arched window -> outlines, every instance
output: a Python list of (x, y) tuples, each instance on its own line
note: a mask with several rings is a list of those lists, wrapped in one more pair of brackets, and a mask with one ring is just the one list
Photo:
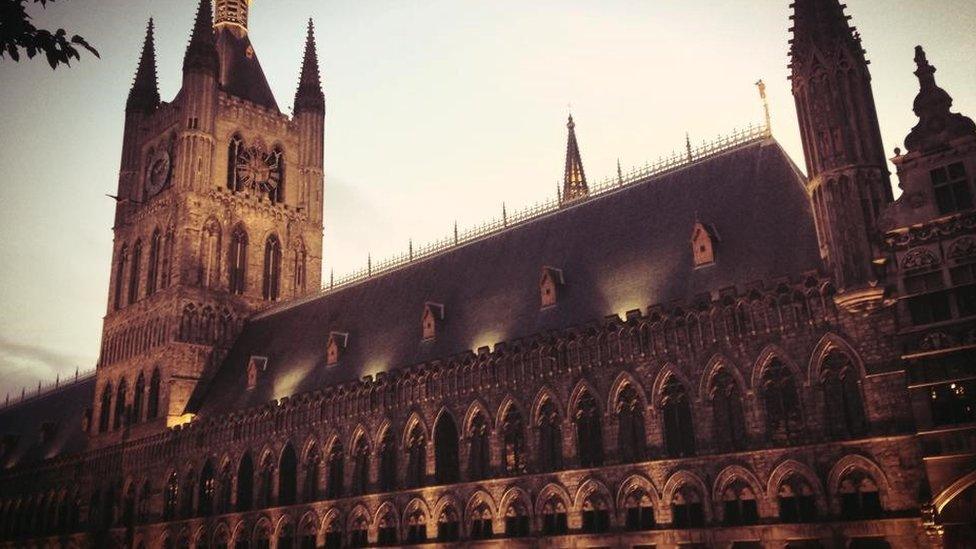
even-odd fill
[(238, 467), (237, 476), (236, 507), (238, 512), (243, 512), (251, 510), (253, 502), (254, 465), (249, 453), (245, 453), (241, 459)]
[(265, 161), (268, 167), (268, 180), (266, 186), (269, 200), (273, 203), (279, 203), (284, 200), (285, 170), (285, 159), (284, 154), (280, 147), (276, 147), (265, 157)]
[(164, 497), (164, 504), (163, 515), (164, 521), (169, 521), (175, 519), (179, 501), (179, 481), (175, 472), (170, 475), (165, 488)]
[(859, 387), (857, 369), (847, 355), (833, 350), (825, 358), (822, 365), (821, 380), (825, 409), (827, 431), (831, 436), (840, 438), (861, 435), (866, 431), (865, 413)]
[(327, 498), (334, 499), (342, 497), (344, 492), (344, 449), (340, 440), (336, 440), (333, 444), (329, 455), (327, 469), (328, 467)]
[(141, 274), (142, 244), (141, 240), (137, 240), (133, 247), (131, 262), (130, 278), (128, 288), (128, 303), (134, 303), (139, 300), (140, 278)]
[(213, 514), (214, 510), (214, 503), (216, 492), (216, 485), (214, 471), (212, 463), (208, 460), (205, 464), (201, 472), (198, 488), (198, 514), (205, 517)]
[(369, 446), (364, 434), (356, 440), (354, 448), (353, 461), (353, 477), (352, 488), (354, 495), (361, 495), (367, 493), (368, 489), (369, 475), (369, 463), (370, 455)]
[(507, 475), (516, 475), (525, 472), (525, 449), (524, 424), (520, 411), (514, 406), (510, 406), (504, 415), (502, 426), (503, 449), (502, 463)]
[(276, 235), (270, 235), (266, 242), (264, 255), (263, 298), (266, 300), (277, 300), (279, 296), (280, 282), (281, 258), (281, 245)]
[(726, 488), (722, 494), (724, 517), (724, 524), (728, 526), (750, 525), (758, 523), (759, 518), (757, 500), (753, 491), (744, 481), (735, 481)]
[(119, 382), (116, 395), (115, 409), (113, 425), (113, 429), (117, 430), (118, 429), (125, 425), (125, 418), (127, 391), (127, 383), (124, 377)]
[(654, 528), (656, 524), (652, 502), (649, 496), (642, 489), (635, 489), (628, 494), (624, 502), (626, 510), (626, 529), (629, 531), (649, 530)]
[[(350, 539), (349, 546), (355, 548), (367, 547), (369, 545), (368, 534), (368, 522), (365, 516), (361, 515), (354, 520), (351, 526)], [(332, 546), (338, 549), (342, 547), (340, 538), (337, 543)], [(314, 542), (310, 547), (315, 549)], [(326, 543), (327, 549), (330, 545)]]
[(160, 386), (161, 382), (159, 368), (154, 369), (150, 380), (150, 384), (147, 402), (147, 419), (155, 419), (158, 415), (160, 403)]
[(580, 466), (585, 468), (603, 465), (603, 457), (602, 424), (600, 416), (600, 412), (595, 399), (589, 391), (584, 390), (578, 400), (575, 412), (575, 419), (577, 435), (577, 444)]
[(542, 510), (542, 532), (544, 536), (562, 535), (568, 533), (568, 524), (566, 507), (562, 500), (555, 496), (551, 496), (544, 504)]
[(397, 483), (397, 445), (392, 433), (392, 429), (387, 429), (384, 433), (380, 445), (380, 489), (383, 491), (392, 491), (396, 489)]
[(294, 292), (298, 295), (305, 293), (306, 289), (307, 275), (307, 252), (303, 241), (298, 240), (296, 244), (294, 253), (293, 280)]
[(629, 384), (620, 391), (617, 401), (618, 445), (618, 452), (621, 461), (626, 463), (640, 461), (644, 458), (646, 441), (643, 408), (640, 398), (633, 386)]
[(298, 460), (294, 448), (289, 442), (285, 447), (280, 458), (279, 471), (278, 497), (280, 506), (286, 506), (296, 504), (297, 486), (297, 478)]
[(270, 549), (271, 545), (271, 529), (269, 524), (265, 523), (260, 523), (254, 533), (254, 545), (255, 549)]
[(843, 478), (840, 485), (841, 516), (845, 519), (851, 520), (874, 519), (880, 518), (883, 512), (878, 487), (872, 478), (859, 471), (853, 471)]
[(664, 428), (664, 434), (667, 456), (673, 458), (692, 456), (695, 452), (694, 427), (692, 421), (691, 409), (688, 395), (684, 385), (673, 375), (668, 377), (661, 391), (661, 403)]
[(145, 392), (145, 383), (144, 374), (140, 372), (134, 389), (131, 419), (133, 424), (141, 421), (143, 416), (143, 404)]
[(397, 527), (397, 522), (392, 513), (388, 511), (381, 518), (378, 524), (378, 543), (380, 546), (395, 545), (398, 543)]
[(678, 529), (704, 527), (704, 516), (703, 499), (701, 493), (692, 486), (685, 484), (678, 489), (673, 496), (672, 507), (672, 526)]
[(458, 452), (458, 430), (452, 417), (447, 413), (443, 413), (435, 425), (434, 441), (435, 459), (435, 477), (438, 484), (448, 484), (457, 482), (459, 476), (458, 471), (459, 467)]
[(109, 382), (103, 389), (100, 405), (99, 418), (99, 424), (98, 428), (100, 433), (107, 432), (109, 427), (111, 414), (112, 392), (111, 384)]
[(508, 507), (505, 512), (505, 537), (527, 537), (530, 533), (530, 527), (529, 516), (525, 505), (518, 501), (513, 501)]
[(232, 494), (233, 488), (233, 475), (230, 463), (225, 464), (220, 474), (217, 498), (215, 507), (217, 514), (225, 514), (231, 511)]
[(606, 533), (609, 529), (609, 512), (606, 499), (596, 494), (592, 494), (584, 500), (582, 511), (582, 529), (584, 533)]
[(483, 414), (479, 413), (472, 418), (468, 434), (469, 440), (468, 472), (469, 480), (480, 480), (488, 478), (490, 469), (489, 430), (488, 423)]
[(201, 238), (200, 263), (198, 277), (200, 285), (204, 287), (215, 288), (219, 286), (220, 272), (221, 229), (219, 223), (213, 219), (206, 223), (203, 229)]
[(411, 431), (408, 438), (408, 459), (406, 477), (406, 483), (408, 488), (422, 487), (425, 483), (426, 473), (426, 439), (423, 431), (419, 425), (415, 425)]
[(448, 505), (441, 512), (438, 518), (437, 530), (437, 537), (439, 542), (451, 542), (458, 541), (460, 534), (460, 522), (458, 513), (452, 506)]
[(313, 502), (318, 500), (318, 493), (321, 457), (316, 446), (313, 445), (307, 452), (305, 460), (304, 471), (303, 500), (306, 502)]
[(244, 227), (239, 225), (234, 230), (231, 237), (231, 244), (229, 254), (229, 291), (234, 294), (243, 295), (246, 288), (246, 280), (247, 258), (248, 237)]
[(801, 435), (802, 427), (802, 418), (800, 410), (800, 404), (795, 381), (788, 367), (781, 360), (773, 359), (763, 372), (761, 388), (766, 414), (766, 423), (768, 435), (775, 444), (787, 444), (798, 441)]
[(128, 263), (128, 249), (127, 245), (123, 244), (118, 253), (117, 257), (115, 283), (114, 306), (116, 310), (120, 309), (125, 305), (123, 301), (125, 281), (125, 275)]
[(171, 266), (173, 262), (173, 253), (175, 237), (174, 228), (170, 227), (167, 231), (163, 243), (163, 247), (161, 264), (159, 276), (159, 288), (164, 289), (170, 285), (171, 271)]
[[(147, 523), (150, 519), (150, 511), (151, 507), (152, 489), (149, 480), (146, 479), (139, 494), (139, 500), (136, 512), (136, 519), (138, 523), (143, 524)], [(63, 522), (67, 518), (63, 516), (61, 518)], [(67, 497), (65, 501), (69, 501)]]
[(270, 453), (265, 455), (258, 474), (258, 492), (257, 494), (258, 508), (267, 508), (272, 507), (274, 503), (273, 496), (274, 462)]
[(475, 540), (488, 539), (492, 537), (493, 533), (493, 524), (491, 511), (487, 504), (482, 503), (471, 512), (470, 537)]
[(147, 296), (154, 294), (157, 289), (159, 282), (159, 274), (162, 249), (162, 236), (158, 228), (151, 235), (147, 271), (147, 283), (146, 290)]
[(237, 170), (239, 154), (244, 151), (243, 139), (239, 135), (234, 135), (231, 139), (228, 147), (227, 188), (232, 191), (237, 191), (242, 190), (242, 186), (239, 184)]
[(539, 469), (544, 472), (560, 470), (563, 466), (561, 420), (556, 407), (550, 399), (546, 399), (540, 407), (538, 420), (539, 450)]
[(734, 379), (726, 370), (722, 369), (714, 375), (710, 394), (713, 418), (713, 439), (719, 451), (728, 452), (741, 450), (745, 448), (746, 443), (745, 424), (740, 390)]
[(278, 529), (278, 534), (276, 546), (276, 549), (293, 549), (295, 536), (294, 527), (291, 523), (283, 523)]
[(794, 523), (816, 521), (817, 513), (814, 493), (809, 483), (798, 475), (794, 474), (785, 480), (780, 487), (778, 492), (779, 514), (780, 521), (786, 523)]
[(407, 520), (408, 524), (407, 533), (407, 543), (412, 544), (416, 544), (426, 542), (427, 538), (427, 517), (419, 507), (409, 514)]
[(196, 478), (193, 471), (189, 471), (186, 475), (181, 490), (181, 495), (180, 518), (190, 518), (194, 516), (194, 495), (196, 491)]

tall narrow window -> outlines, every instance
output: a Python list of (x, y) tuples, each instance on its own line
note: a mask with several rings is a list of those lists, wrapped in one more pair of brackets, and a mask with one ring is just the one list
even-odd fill
[(238, 158), (244, 147), (243, 142), (240, 136), (234, 135), (231, 139), (228, 149), (228, 163), (227, 172), (228, 176), (227, 183), (227, 188), (232, 191), (237, 191), (241, 190), (238, 179)]
[(555, 405), (548, 399), (540, 406), (538, 431), (539, 439), (539, 467), (541, 471), (547, 472), (560, 470), (563, 465), (561, 420)]
[(939, 213), (943, 215), (974, 207), (969, 183), (963, 162), (958, 162), (945, 167), (941, 167), (930, 172), (931, 179)]
[(242, 226), (238, 226), (233, 232), (231, 240), (229, 267), (230, 271), (229, 282), (229, 289), (231, 293), (243, 295), (246, 288), (246, 277), (248, 237)]
[(173, 255), (175, 236), (175, 231), (171, 226), (167, 231), (163, 243), (163, 247), (161, 264), (159, 276), (160, 283), (159, 284), (160, 289), (164, 289), (169, 286), (171, 279), (171, 266), (173, 262)]
[(521, 414), (515, 406), (510, 406), (504, 416), (502, 427), (503, 447), (502, 465), (508, 475), (516, 475), (525, 472), (525, 443), (524, 426)]
[(321, 457), (316, 446), (312, 446), (308, 451), (305, 460), (304, 471), (303, 500), (306, 502), (313, 502), (318, 500), (319, 473)]
[(664, 434), (667, 456), (674, 458), (691, 456), (695, 454), (694, 430), (689, 399), (685, 387), (673, 374), (666, 380), (661, 393), (661, 403), (664, 426)]
[(826, 426), (828, 433), (834, 437), (849, 437), (863, 434), (866, 429), (866, 420), (859, 388), (857, 370), (847, 355), (835, 351), (828, 354), (824, 360), (821, 375), (821, 382), (825, 408), (826, 420)]
[(726, 452), (738, 451), (744, 449), (746, 444), (745, 427), (741, 393), (733, 377), (723, 368), (713, 378), (710, 396), (711, 400), (713, 424), (713, 439), (719, 451)]
[(103, 389), (100, 405), (99, 418), (99, 432), (103, 433), (107, 431), (110, 424), (112, 396), (112, 388), (111, 384), (107, 384)]
[(285, 192), (285, 159), (283, 151), (278, 146), (264, 158), (268, 168), (268, 178), (265, 186), (267, 190), (269, 200), (273, 203), (280, 203), (284, 200)]
[(443, 413), (435, 426), (434, 438), (435, 448), (435, 477), (438, 484), (448, 484), (457, 482), (459, 465), (458, 454), (458, 430), (452, 417), (448, 413)]
[(342, 497), (344, 493), (344, 450), (341, 442), (336, 440), (333, 445), (328, 457), (328, 476), (326, 490), (328, 499), (336, 499)]
[(173, 520), (176, 516), (176, 512), (178, 507), (179, 497), (179, 486), (177, 474), (174, 472), (170, 476), (166, 485), (164, 496), (164, 504), (163, 517), (165, 521)]
[(771, 439), (778, 444), (788, 444), (797, 442), (800, 438), (802, 433), (802, 418), (800, 410), (800, 404), (795, 382), (789, 369), (781, 360), (775, 359), (766, 367), (762, 377), (762, 395), (765, 406), (767, 431)]
[(279, 296), (281, 260), (281, 244), (276, 235), (272, 235), (267, 238), (265, 249), (264, 260), (263, 297), (267, 300), (277, 300)]
[(215, 220), (211, 220), (204, 227), (202, 234), (200, 255), (199, 282), (201, 286), (214, 288), (219, 286), (220, 274), (220, 247), (221, 233), (219, 223)]
[(365, 435), (358, 438), (354, 446), (353, 455), (353, 475), (352, 490), (354, 495), (361, 495), (367, 493), (368, 489), (369, 475), (369, 466), (370, 454), (369, 445), (366, 439)]
[(194, 514), (194, 495), (196, 487), (196, 478), (193, 471), (189, 471), (184, 479), (184, 483), (181, 489), (180, 518), (191, 518)]
[(253, 499), (254, 465), (249, 453), (245, 453), (241, 459), (237, 473), (236, 507), (238, 512), (244, 512), (252, 509)]
[(419, 425), (415, 425), (408, 436), (408, 459), (406, 475), (406, 483), (408, 488), (422, 487), (425, 483), (426, 473), (426, 439), (423, 431)]
[(602, 465), (604, 457), (602, 435), (602, 424), (600, 416), (600, 412), (595, 399), (589, 391), (585, 391), (580, 395), (575, 412), (575, 419), (577, 435), (577, 450), (581, 467), (588, 468)]
[(300, 240), (296, 242), (296, 247), (294, 252), (293, 281), (294, 290), (296, 295), (304, 294), (306, 290), (307, 252), (303, 242)]
[(128, 259), (128, 247), (124, 244), (119, 251), (117, 257), (115, 283), (115, 288), (114, 303), (115, 309), (121, 309), (124, 305), (123, 299), (125, 295), (124, 291), (125, 283), (125, 275), (127, 271)]
[(140, 372), (134, 389), (132, 411), (132, 422), (135, 423), (142, 421), (143, 413), (143, 403), (145, 396), (145, 392), (146, 388), (145, 384), (144, 373)]
[(230, 463), (225, 463), (220, 475), (219, 480), (218, 491), (215, 506), (215, 510), (217, 514), (225, 514), (231, 512), (231, 508), (233, 484), (233, 475)]
[(126, 424), (125, 417), (126, 408), (127, 388), (126, 380), (122, 378), (119, 383), (117, 390), (115, 405), (115, 409), (113, 425), (113, 429), (119, 429)]
[(216, 491), (216, 484), (213, 467), (212, 463), (208, 460), (202, 469), (198, 487), (198, 514), (205, 517), (213, 514)]
[(397, 485), (397, 445), (390, 428), (384, 432), (380, 445), (380, 489), (385, 492), (395, 490)]
[(285, 447), (282, 453), (279, 465), (278, 502), (280, 506), (287, 506), (296, 503), (297, 487), (297, 475), (298, 463), (297, 456), (292, 445), (289, 443)]
[(644, 457), (646, 440), (644, 423), (643, 406), (639, 396), (633, 387), (629, 384), (620, 391), (617, 401), (618, 443), (618, 452), (621, 461), (626, 463), (639, 461)]
[(468, 436), (469, 443), (468, 476), (470, 480), (481, 480), (489, 477), (490, 463), (489, 438), (489, 426), (483, 414), (479, 413), (472, 419)]
[(161, 382), (159, 369), (157, 368), (153, 370), (150, 382), (147, 403), (147, 419), (154, 419), (159, 415), (160, 399), (160, 386)]
[(140, 290), (141, 264), (142, 256), (142, 244), (141, 240), (137, 240), (133, 247), (131, 262), (130, 277), (128, 289), (128, 303), (134, 303), (139, 300)]
[(160, 263), (162, 248), (162, 235), (157, 228), (151, 236), (148, 262), (147, 269), (147, 275), (146, 292), (147, 296), (154, 294), (158, 288)]

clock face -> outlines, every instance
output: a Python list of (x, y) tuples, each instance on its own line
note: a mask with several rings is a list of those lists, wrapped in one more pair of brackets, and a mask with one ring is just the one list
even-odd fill
[(167, 150), (159, 150), (151, 156), (148, 164), (145, 182), (146, 197), (150, 197), (155, 195), (165, 188), (169, 180), (171, 169), (171, 161)]
[(281, 153), (277, 151), (266, 153), (256, 148), (241, 150), (236, 159), (236, 166), (237, 178), (241, 187), (263, 192), (274, 192), (279, 186), (282, 174)]

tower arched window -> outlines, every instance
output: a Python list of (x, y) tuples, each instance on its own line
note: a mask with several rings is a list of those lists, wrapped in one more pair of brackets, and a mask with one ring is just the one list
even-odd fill
[(318, 500), (319, 492), (319, 473), (321, 458), (317, 447), (312, 446), (307, 452), (304, 469), (304, 477), (303, 500), (306, 502), (313, 502)]
[(341, 442), (337, 440), (333, 444), (329, 454), (328, 463), (327, 496), (330, 500), (342, 497), (344, 493), (344, 449)]
[(237, 226), (232, 233), (229, 257), (229, 291), (234, 294), (243, 295), (246, 288), (247, 257), (248, 239), (247, 234), (243, 226)]
[(243, 140), (240, 136), (234, 135), (231, 139), (228, 147), (227, 188), (235, 192), (243, 189), (238, 178), (238, 159), (244, 148)]
[[(341, 549), (343, 546), (343, 535), (341, 521), (337, 518), (333, 518), (326, 527), (324, 549)], [(355, 548), (368, 546), (368, 531), (364, 516), (359, 516), (352, 524), (349, 547)], [(302, 549), (305, 547), (312, 549), (316, 549), (315, 534), (315, 524), (309, 524), (309, 534), (308, 539)]]
[(119, 251), (117, 256), (114, 299), (114, 306), (116, 310), (121, 309), (125, 304), (123, 301), (125, 295), (124, 291), (125, 283), (125, 277), (127, 270), (129, 254), (127, 245), (123, 245)]
[(194, 497), (196, 486), (196, 477), (193, 471), (189, 471), (185, 476), (184, 483), (180, 491), (181, 495), (180, 518), (190, 518), (194, 516)]
[(173, 255), (175, 236), (174, 228), (170, 227), (167, 231), (163, 241), (162, 256), (159, 277), (159, 285), (160, 289), (164, 289), (168, 287), (171, 280), (171, 268), (173, 261)]
[(524, 424), (522, 416), (517, 407), (511, 405), (504, 415), (502, 426), (503, 447), (502, 464), (508, 475), (515, 475), (525, 472), (525, 443)]
[(219, 223), (215, 220), (210, 220), (204, 227), (202, 232), (200, 256), (199, 279), (200, 286), (214, 288), (219, 286), (220, 274), (220, 267), (221, 231)]
[(542, 510), (542, 532), (544, 536), (562, 535), (568, 533), (568, 523), (566, 506), (562, 500), (555, 496), (551, 496), (544, 504)]
[(592, 494), (584, 500), (582, 511), (582, 529), (584, 533), (604, 533), (608, 531), (610, 526), (609, 522), (610, 518), (608, 504), (605, 498), (597, 494)]
[(111, 415), (112, 393), (112, 388), (111, 384), (107, 384), (103, 389), (100, 405), (99, 420), (99, 425), (98, 429), (101, 434), (105, 432), (109, 429)]
[(478, 540), (491, 538), (493, 534), (493, 523), (491, 511), (487, 504), (483, 503), (475, 508), (471, 514), (469, 532), (472, 539)]
[(459, 540), (460, 534), (460, 521), (458, 513), (451, 505), (446, 505), (438, 517), (437, 530), (437, 537), (439, 542), (454, 542)]
[(249, 453), (245, 453), (241, 459), (238, 467), (237, 474), (236, 507), (238, 512), (244, 512), (252, 509), (253, 501), (254, 465), (251, 457)]
[(644, 458), (646, 441), (643, 408), (641, 400), (634, 387), (629, 384), (620, 391), (617, 400), (618, 446), (619, 457), (622, 462), (636, 462)]
[(140, 293), (141, 261), (142, 259), (142, 240), (137, 240), (133, 247), (131, 261), (130, 278), (128, 288), (128, 301), (130, 304), (138, 301)]
[(883, 513), (878, 486), (871, 477), (859, 471), (853, 471), (845, 476), (840, 483), (839, 494), (841, 505), (841, 514), (843, 518), (850, 520), (879, 519)]
[(115, 409), (113, 425), (113, 429), (117, 430), (124, 426), (126, 422), (125, 419), (127, 392), (127, 382), (123, 377), (118, 384), (115, 403)]
[(406, 475), (406, 484), (408, 488), (422, 487), (425, 483), (426, 473), (426, 438), (424, 433), (419, 425), (414, 425), (408, 437), (408, 459)]
[(423, 511), (418, 508), (409, 514), (407, 518), (407, 543), (412, 544), (417, 544), (426, 542), (427, 538), (427, 518)]
[(397, 445), (391, 429), (386, 429), (381, 440), (379, 454), (380, 462), (379, 483), (381, 491), (391, 491), (396, 489), (397, 485)]
[(303, 241), (298, 240), (296, 244), (294, 254), (293, 277), (293, 284), (295, 295), (305, 294), (307, 281), (307, 251)]
[(281, 245), (277, 235), (270, 235), (267, 240), (265, 246), (264, 259), (263, 295), (265, 300), (276, 300), (279, 298), (281, 266)]
[(378, 525), (378, 542), (379, 546), (394, 545), (398, 544), (397, 522), (395, 517), (392, 512), (388, 511), (380, 518)]
[(561, 419), (555, 406), (551, 399), (546, 399), (540, 407), (538, 420), (539, 450), (539, 469), (544, 472), (560, 470), (563, 465)]
[(281, 455), (279, 464), (278, 487), (278, 505), (285, 506), (293, 505), (297, 500), (297, 480), (298, 460), (293, 446), (289, 443), (285, 447)]
[(505, 511), (505, 537), (527, 537), (530, 533), (530, 528), (529, 517), (526, 506), (519, 501), (512, 501)]
[(274, 502), (273, 497), (274, 483), (273, 485), (274, 475), (274, 461), (270, 453), (263, 458), (258, 475), (257, 497), (258, 507), (262, 509), (272, 507)]
[(604, 457), (602, 435), (602, 424), (600, 416), (600, 412), (595, 399), (590, 392), (584, 390), (577, 402), (575, 413), (575, 420), (577, 435), (577, 450), (581, 467), (588, 468), (602, 465)]
[(779, 359), (773, 359), (763, 373), (761, 386), (766, 415), (766, 424), (768, 435), (774, 443), (787, 444), (798, 441), (802, 433), (802, 417), (800, 409), (800, 403), (795, 381), (789, 368)]
[(269, 200), (273, 203), (280, 203), (284, 201), (285, 193), (285, 157), (284, 153), (280, 147), (275, 147), (265, 158), (269, 173), (266, 188)]
[(132, 411), (131, 417), (133, 424), (142, 421), (143, 413), (143, 403), (144, 401), (146, 388), (144, 374), (140, 371), (134, 389)]
[(788, 523), (797, 523), (814, 521), (817, 517), (817, 512), (814, 492), (808, 482), (798, 475), (794, 474), (787, 478), (781, 485), (778, 491), (779, 517), (781, 522)]
[(146, 524), (150, 519), (152, 491), (150, 481), (147, 479), (143, 484), (139, 494), (139, 499), (136, 510), (136, 521), (140, 524)]
[(713, 376), (710, 397), (711, 401), (713, 425), (713, 439), (719, 451), (728, 452), (742, 450), (746, 445), (745, 425), (741, 393), (735, 380), (724, 368)]
[(352, 490), (355, 495), (361, 495), (367, 493), (369, 478), (369, 469), (370, 451), (368, 442), (364, 434), (356, 440), (353, 451), (353, 469)]
[(216, 514), (225, 514), (231, 512), (232, 495), (233, 491), (233, 474), (230, 463), (225, 463), (220, 473), (217, 496), (215, 506)]
[(176, 473), (174, 471), (170, 476), (165, 487), (163, 517), (165, 521), (169, 521), (175, 519), (179, 501), (179, 481)]
[(826, 426), (830, 435), (837, 437), (847, 437), (861, 435), (866, 431), (866, 420), (859, 386), (857, 369), (847, 355), (833, 350), (824, 360), (821, 375), (821, 383), (824, 401), (826, 418)]
[(635, 489), (628, 494), (624, 503), (626, 510), (626, 521), (625, 526), (628, 531), (634, 531), (649, 530), (654, 528), (656, 524), (652, 502), (649, 496), (641, 489)]
[(438, 484), (448, 484), (457, 482), (459, 476), (458, 471), (459, 467), (458, 450), (458, 431), (455, 423), (450, 414), (443, 413), (435, 425), (434, 438), (435, 462), (435, 477)]
[(156, 291), (159, 284), (159, 274), (162, 249), (162, 236), (158, 228), (151, 235), (147, 269), (146, 296), (153, 295)]
[(724, 524), (728, 526), (749, 525), (756, 524), (759, 519), (756, 495), (748, 485), (742, 481), (735, 481), (722, 492), (724, 518)]
[(672, 507), (672, 526), (679, 529), (703, 527), (705, 522), (704, 517), (704, 510), (702, 494), (698, 490), (692, 486), (685, 484), (678, 489), (673, 496)]
[(668, 457), (674, 458), (691, 456), (695, 454), (694, 428), (692, 422), (691, 408), (686, 388), (673, 374), (666, 381), (661, 390), (661, 402), (666, 450)]
[(483, 414), (479, 413), (473, 417), (470, 424), (468, 437), (469, 439), (468, 474), (469, 480), (481, 480), (489, 477), (490, 465), (490, 452), (489, 429), (488, 423)]
[(212, 462), (208, 460), (201, 471), (198, 487), (198, 514), (205, 517), (213, 514), (216, 491), (216, 480)]

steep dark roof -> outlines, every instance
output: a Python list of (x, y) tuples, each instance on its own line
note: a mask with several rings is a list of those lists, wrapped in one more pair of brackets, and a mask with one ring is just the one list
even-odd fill
[[(0, 468), (4, 469), (27, 463), (35, 463), (54, 458), (78, 453), (84, 450), (88, 436), (82, 429), (82, 419), (86, 410), (92, 403), (96, 378), (92, 376), (21, 403), (13, 405), (0, 411), (0, 437), (15, 436), (17, 441), (12, 449), (5, 449), (0, 460)], [(42, 429), (46, 422), (53, 427), (48, 441), (42, 443)]]
[(220, 62), (219, 79), (221, 89), (230, 94), (275, 111), (279, 110), (278, 106), (256, 54), (247, 34), (244, 30), (232, 25), (221, 25), (216, 30), (216, 43)]
[[(694, 297), (704, 292), (818, 269), (821, 265), (812, 217), (800, 173), (776, 141), (767, 138), (687, 167), (593, 198), (362, 282), (252, 318), (212, 381), (195, 396), (190, 406), (204, 418), (394, 368), (412, 365), (549, 330), (584, 324), (611, 314)], [(694, 270), (690, 237), (696, 217), (721, 232), (714, 265)], [(563, 270), (565, 282), (555, 307), (540, 311), (539, 277), (545, 265)], [(421, 320), (425, 302), (443, 303), (445, 316), (434, 341), (422, 341)], [(336, 366), (325, 366), (330, 331), (349, 333), (348, 344)], [(268, 357), (267, 370), (259, 373), (257, 387), (247, 390), (247, 364), (251, 355)]]

